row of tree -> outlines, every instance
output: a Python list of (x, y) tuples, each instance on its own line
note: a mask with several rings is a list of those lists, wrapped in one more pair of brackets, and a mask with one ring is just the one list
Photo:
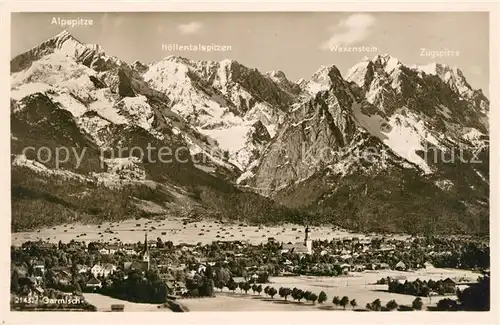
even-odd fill
[[(317, 302), (321, 304), (327, 301), (329, 296), (322, 290), (318, 295), (309, 291), (304, 291), (295, 287), (292, 289), (285, 287), (280, 287), (278, 291), (273, 287), (267, 285), (264, 289), (264, 293), (273, 299), (277, 294), (286, 301), (290, 295), (295, 300), (299, 302), (303, 299), (309, 301), (313, 304)], [(423, 306), (422, 298), (418, 297), (412, 302), (412, 307), (401, 306), (394, 300), (388, 301), (384, 307), (379, 298), (366, 305), (366, 310), (377, 311), (410, 310), (422, 310)], [(341, 298), (338, 296), (333, 296), (332, 303), (338, 308), (339, 306), (345, 309), (350, 306), (354, 309), (358, 306), (357, 301), (354, 299), (350, 300), (346, 295)], [(251, 289), (260, 295), (263, 286), (252, 285), (252, 286), (246, 282), (241, 282), (237, 286), (246, 293)]]
[[(318, 295), (310, 291), (304, 291), (295, 287), (296, 288), (291, 289), (287, 287), (280, 287), (279, 290), (267, 285), (263, 290), (262, 285), (253, 284), (253, 285), (248, 282), (243, 282), (237, 283), (231, 280), (225, 287), (234, 292), (238, 288), (246, 294), (251, 290), (255, 293), (261, 294), (262, 290), (268, 296), (273, 299), (277, 294), (286, 301), (287, 301), (290, 296), (295, 300), (299, 302), (303, 299), (309, 301), (313, 304), (317, 302), (321, 304), (327, 301), (329, 296), (322, 290)], [(345, 309), (349, 306), (356, 307), (357, 303), (355, 299), (349, 300), (348, 296), (343, 296), (342, 298), (335, 296), (332, 301), (334, 305), (343, 307)], [(222, 290), (224, 286), (220, 285), (218, 288)]]
[(453, 282), (448, 283), (448, 282), (441, 280), (435, 281), (431, 280), (427, 281), (421, 281), (419, 278), (414, 281), (406, 281), (402, 283), (397, 280), (387, 279), (386, 281), (380, 280), (379, 283), (384, 282), (388, 284), (388, 292), (395, 293), (427, 297), (433, 292), (437, 293), (438, 295), (455, 294), (456, 290)]

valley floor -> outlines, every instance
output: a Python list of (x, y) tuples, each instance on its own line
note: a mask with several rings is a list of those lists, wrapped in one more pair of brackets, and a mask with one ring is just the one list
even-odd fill
[[(99, 225), (70, 224), (36, 230), (37, 231), (12, 233), (12, 245), (19, 245), (26, 241), (42, 240), (56, 243), (60, 240), (65, 243), (73, 239), (79, 241), (92, 241), (113, 242), (117, 238), (124, 243), (135, 243), (144, 240), (144, 232), (147, 231), (150, 239), (161, 237), (164, 242), (169, 240), (176, 244), (182, 243), (193, 244), (200, 242), (204, 244), (217, 240), (224, 241), (247, 241), (252, 244), (267, 242), (269, 237), (273, 237), (278, 242), (291, 242), (304, 241), (304, 228), (300, 226), (289, 224), (278, 226), (260, 228), (256, 226), (238, 226), (238, 223), (230, 224), (222, 224), (209, 220), (190, 223), (183, 225), (183, 220), (179, 218), (169, 218), (164, 220), (132, 219), (114, 223), (106, 222)], [(329, 239), (347, 237), (355, 237), (364, 238), (368, 235), (351, 233), (345, 230), (335, 230), (331, 227), (324, 226), (320, 227), (310, 227), (310, 239)], [(114, 233), (105, 233), (108, 228)]]
[[(250, 292), (246, 295), (238, 290), (234, 294), (225, 287), (222, 292), (216, 289), (216, 298), (207, 298), (182, 299), (179, 301), (191, 311), (253, 311), (278, 310), (282, 311), (295, 310), (343, 310), (332, 305), (333, 296), (346, 296), (357, 301), (358, 309), (379, 298), (384, 306), (388, 301), (394, 299), (400, 305), (410, 305), (416, 297), (412, 296), (387, 292), (387, 285), (375, 285), (376, 280), (391, 277), (409, 281), (434, 279), (459, 278), (477, 279), (478, 274), (464, 270), (429, 268), (409, 272), (389, 270), (383, 270), (359, 272), (351, 272), (348, 276), (334, 277), (306, 276), (272, 277), (269, 284), (277, 290), (281, 287), (297, 288), (318, 294), (324, 290), (329, 299), (323, 304), (304, 302), (298, 303), (291, 301), (285, 301), (278, 295), (271, 299), (262, 293), (261, 296)], [(117, 223), (105, 223), (97, 225), (69, 224), (30, 232), (12, 233), (12, 244), (19, 245), (26, 241), (35, 241), (39, 239), (56, 243), (60, 240), (67, 243), (71, 240), (113, 242), (117, 239), (125, 243), (136, 243), (143, 240), (145, 230), (151, 240), (161, 237), (164, 242), (169, 240), (176, 244), (184, 243), (195, 244), (199, 242), (204, 244), (217, 240), (236, 241), (234, 240), (248, 241), (252, 244), (267, 242), (269, 237), (274, 237), (277, 242), (295, 242), (303, 240), (304, 229), (296, 225), (284, 225), (273, 227), (241, 226), (237, 223), (233, 224), (223, 224), (208, 220), (184, 224), (180, 217), (160, 220), (128, 220)], [(157, 305), (132, 303), (97, 294), (85, 294), (85, 298), (100, 311), (109, 311), (111, 304), (125, 304), (125, 311), (150, 311), (165, 310)], [(348, 237), (371, 237), (371, 235), (351, 233), (347, 231), (324, 226), (322, 227), (310, 227), (312, 239), (329, 239)], [(434, 306), (443, 296), (435, 296), (431, 298), (422, 298), (425, 307)], [(105, 232), (108, 228), (113, 233)], [(453, 295), (447, 297), (454, 299)]]
[(127, 301), (114, 298), (97, 293), (83, 293), (84, 297), (87, 302), (95, 306), (98, 312), (102, 312), (111, 311), (111, 305), (116, 304), (120, 304), (124, 305), (124, 311), (132, 311), (136, 312), (138, 311), (142, 312), (159, 311), (165, 311), (170, 312), (170, 309), (166, 308), (158, 308), (158, 304), (136, 303)]
[[(477, 274), (470, 271), (433, 268), (413, 272), (393, 271), (389, 270), (357, 273), (353, 272), (349, 276), (339, 277), (296, 276), (288, 277), (272, 277), (268, 285), (278, 289), (282, 287), (297, 288), (318, 294), (324, 290), (329, 299), (323, 304), (302, 301), (298, 303), (289, 297), (287, 302), (277, 294), (273, 299), (263, 294), (253, 294), (250, 290), (247, 295), (239, 290), (234, 293), (225, 288), (221, 291), (217, 289), (215, 298), (200, 298), (180, 299), (179, 301), (191, 311), (322, 311), (328, 310), (337, 311), (343, 311), (343, 307), (336, 307), (332, 302), (333, 296), (347, 296), (351, 299), (356, 299), (358, 305), (356, 309), (362, 309), (377, 298), (385, 305), (389, 300), (395, 300), (398, 304), (411, 306), (412, 302), (416, 297), (414, 296), (387, 292), (387, 285), (373, 285), (378, 280), (386, 276), (405, 278), (412, 281), (418, 278), (422, 280), (436, 280), (448, 278), (463, 277), (475, 278)], [(86, 293), (85, 297), (88, 302), (96, 306), (99, 311), (109, 311), (111, 304), (125, 304), (125, 311), (163, 311), (168, 309), (163, 308), (159, 309), (156, 304), (145, 304), (133, 303), (105, 296), (100, 294)], [(430, 298), (422, 298), (423, 310), (430, 306), (435, 306), (438, 301), (444, 298), (456, 299), (456, 296), (434, 296)], [(350, 305), (347, 310), (352, 311)]]
[[(372, 285), (382, 277), (404, 277), (410, 281), (417, 279), (426, 280), (432, 279), (436, 280), (466, 276), (474, 279), (478, 275), (470, 271), (432, 268), (434, 269), (421, 270), (413, 272), (387, 271), (364, 272), (360, 273), (352, 272), (350, 276), (338, 277), (297, 276), (287, 277), (274, 277), (270, 279), (271, 283), (267, 284), (278, 289), (282, 287), (297, 288), (318, 294), (324, 290), (328, 297), (327, 302), (321, 304), (302, 301), (298, 303), (289, 297), (287, 301), (277, 295), (272, 299), (262, 293), (260, 296), (249, 291), (247, 295), (240, 293), (239, 288), (235, 293), (229, 292), (225, 287), (221, 293), (218, 289), (215, 298), (184, 299), (180, 301), (188, 307), (190, 311), (311, 311), (315, 310), (322, 311), (326, 310), (343, 311), (343, 307), (336, 307), (332, 302), (333, 296), (347, 296), (351, 299), (356, 299), (358, 305), (355, 309), (363, 309), (366, 305), (379, 298), (384, 306), (390, 300), (395, 300), (398, 304), (411, 306), (414, 296), (387, 292), (387, 285)], [(456, 296), (434, 296), (430, 298), (422, 298), (423, 310), (430, 306), (435, 306), (438, 301), (444, 298), (456, 299)], [(353, 310), (349, 305), (347, 311)]]

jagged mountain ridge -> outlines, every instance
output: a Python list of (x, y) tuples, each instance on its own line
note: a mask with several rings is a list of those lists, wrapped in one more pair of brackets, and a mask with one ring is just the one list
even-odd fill
[[(98, 148), (110, 148), (129, 142), (144, 145), (147, 141), (172, 142), (189, 148), (189, 156), (193, 161), (178, 180), (172, 173), (151, 165), (145, 166), (133, 157), (123, 160), (106, 159), (106, 170), (90, 170), (97, 182), (117, 187), (127, 184), (159, 184), (167, 187), (159, 197), (171, 202), (173, 197), (196, 197), (181, 202), (217, 211), (217, 207), (186, 188), (198, 173), (209, 174), (216, 190), (233, 186), (217, 180), (227, 180), (238, 183), (240, 188), (260, 193), (299, 211), (293, 212), (281, 210), (284, 216), (310, 214), (322, 221), (336, 221), (354, 211), (347, 226), (374, 229), (381, 213), (370, 210), (368, 205), (390, 205), (393, 200), (403, 201), (402, 207), (391, 209), (395, 222), (387, 222), (385, 229), (398, 230), (430, 229), (428, 218), (407, 228), (404, 222), (406, 210), (419, 217), (434, 210), (458, 218), (454, 228), (477, 231), (487, 228), (488, 165), (451, 167), (441, 162), (429, 161), (421, 154), (431, 147), (442, 153), (461, 146), (469, 157), (478, 150), (487, 157), (489, 102), (481, 92), (471, 88), (460, 70), (441, 65), (408, 67), (386, 54), (357, 63), (343, 78), (335, 66), (323, 66), (308, 80), (292, 82), (279, 70), (263, 74), (233, 61), (195, 61), (173, 56), (146, 65), (137, 61), (130, 65), (114, 57), (108, 57), (100, 47), (84, 45), (64, 32), (12, 60), (12, 109), (14, 117), (22, 121), (28, 98), (71, 113), (77, 128)], [(415, 189), (402, 198), (389, 195), (371, 198), (347, 195), (352, 189), (369, 195), (377, 192), (364, 190), (368, 184), (384, 184), (394, 186), (393, 192), (419, 185), (451, 205), (465, 205), (448, 211), (432, 205), (424, 211), (410, 202), (420, 202), (425, 193)], [(14, 168), (44, 169), (28, 158), (17, 154), (13, 159)], [(370, 162), (355, 155), (368, 149), (383, 153)], [(13, 144), (20, 147), (28, 140), (13, 131)], [(370, 211), (375, 223), (362, 219), (358, 211)], [(302, 159), (303, 150), (314, 157), (323, 155), (320, 161)], [(364, 201), (357, 211), (352, 205)], [(225, 210), (238, 211), (226, 205)]]
[[(310, 211), (323, 220), (334, 220), (347, 226), (368, 229), (374, 228), (411, 231), (435, 230), (433, 213), (445, 215), (446, 226), (464, 231), (472, 229), (479, 232), (488, 228), (489, 167), (488, 160), (489, 145), (487, 118), (490, 104), (482, 93), (472, 90), (462, 78), (450, 83), (450, 77), (430, 75), (406, 67), (390, 56), (377, 56), (352, 67), (345, 80), (334, 66), (320, 68), (310, 81), (304, 81), (301, 86), (314, 96), (288, 115), (279, 135), (271, 141), (262, 158), (242, 184), (285, 205)], [(385, 213), (391, 216), (382, 228), (378, 222), (386, 219)], [(456, 159), (450, 162), (452, 154)]]
[[(263, 125), (270, 138), (275, 134), (277, 126), (281, 123), (288, 107), (297, 101), (298, 96), (280, 88), (279, 84), (254, 69), (250, 69), (233, 60), (224, 60), (220, 62), (208, 61), (201, 61), (195, 62), (184, 58), (169, 56), (163, 60), (149, 65), (142, 75), (152, 88), (165, 93), (173, 101), (171, 109), (197, 128), (203, 134), (216, 140), (221, 148), (229, 152), (230, 161), (242, 171), (258, 157), (264, 146), (252, 141), (257, 128), (264, 132)], [(289, 86), (288, 82), (285, 87)]]
[[(176, 99), (151, 87), (142, 76), (148, 67), (137, 62), (131, 66), (116, 58), (107, 56), (96, 46), (88, 47), (64, 32), (12, 60), (11, 130), (14, 201), (13, 229), (18, 230), (57, 220), (74, 219), (75, 215), (86, 220), (132, 217), (144, 212), (133, 203), (137, 200), (145, 200), (156, 206), (156, 213), (200, 214), (208, 216), (245, 217), (241, 210), (253, 210), (252, 215), (258, 218), (274, 209), (286, 211), (269, 200), (252, 193), (242, 192), (226, 181), (237, 176), (237, 167), (231, 163), (214, 139), (207, 136), (171, 108)], [(81, 149), (57, 169), (53, 160), (41, 163), (34, 152), (23, 152), (28, 145), (37, 148), (44, 146), (55, 150), (60, 146)], [(141, 148), (143, 153), (151, 143), (153, 148), (167, 147), (173, 152), (179, 148), (188, 148), (177, 158), (168, 163), (157, 163), (130, 151), (134, 147)], [(258, 120), (251, 125), (254, 130), (247, 140), (261, 146), (270, 139), (266, 129)], [(78, 167), (76, 157), (83, 154), (81, 148), (88, 148)], [(38, 211), (47, 211), (46, 215), (40, 218), (31, 218)], [(82, 196), (89, 198), (81, 209), (78, 203)], [(92, 64), (104, 58), (106, 66)], [(100, 150), (106, 154), (101, 165)], [(130, 148), (121, 153), (117, 152), (119, 148)]]
[(54, 37), (36, 46), (30, 50), (18, 56), (11, 60), (11, 73), (18, 72), (27, 68), (35, 61), (43, 57), (43, 56), (57, 52), (63, 53), (73, 58), (84, 65), (97, 71), (103, 71), (107, 69), (109, 63), (119, 65), (125, 64), (125, 63), (115, 58), (107, 56), (105, 54), (100, 46), (95, 44), (83, 44), (71, 35), (66, 29)]

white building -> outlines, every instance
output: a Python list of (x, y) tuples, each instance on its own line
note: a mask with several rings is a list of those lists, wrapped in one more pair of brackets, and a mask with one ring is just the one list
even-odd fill
[(45, 265), (41, 264), (36, 264), (38, 265), (34, 265), (33, 270), (34, 270), (34, 274), (38, 276), (41, 276), (45, 274), (46, 268), (45, 270)]
[(137, 255), (137, 252), (131, 247), (125, 247), (122, 249), (125, 254), (132, 256)]
[(91, 272), (95, 278), (96, 277), (101, 276), (106, 277), (109, 275), (114, 273), (117, 269), (118, 268), (114, 265), (109, 263), (104, 265), (98, 264), (94, 265), (91, 269)]
[(88, 272), (90, 268), (86, 265), (82, 265), (81, 264), (77, 265), (77, 272), (80, 274)]

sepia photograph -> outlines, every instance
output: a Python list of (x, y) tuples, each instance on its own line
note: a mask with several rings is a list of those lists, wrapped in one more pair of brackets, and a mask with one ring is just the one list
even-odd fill
[(97, 312), (329, 312), (332, 318), (359, 312), (490, 312), (490, 90), (490, 16), (487, 11), (451, 12), (344, 11), (260, 12), (104, 12), (14, 12), (10, 13), (10, 137), (10, 312)]

